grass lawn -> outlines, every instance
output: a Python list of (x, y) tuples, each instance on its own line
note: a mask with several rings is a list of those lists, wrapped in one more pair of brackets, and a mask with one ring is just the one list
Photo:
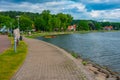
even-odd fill
[(56, 35), (67, 34), (71, 34), (75, 33), (82, 34), (94, 32), (115, 32), (115, 30), (110, 31), (102, 30), (96, 30), (92, 31), (72, 31), (58, 32), (34, 32), (30, 35), (29, 36), (26, 32), (24, 35), (29, 38), (35, 38), (41, 36), (52, 35)]
[(1, 54), (0, 55), (0, 80), (10, 80), (10, 79), (22, 64), (25, 58), (26, 58), (27, 50), (27, 45), (24, 43), (26, 42), (20, 41), (18, 48), (17, 46), (17, 51), (15, 54), (13, 47), (13, 38), (12, 40), (12, 44), (11, 48), (7, 50)]
[(67, 31), (65, 32), (40, 32), (42, 33), (38, 32), (35, 32), (30, 35), (26, 34), (24, 34), (26, 37), (31, 38), (35, 38), (41, 36), (52, 35), (56, 35), (67, 34), (80, 33), (82, 33), (80, 34), (91, 32), (89, 31), (75, 31), (77, 32), (71, 31)]

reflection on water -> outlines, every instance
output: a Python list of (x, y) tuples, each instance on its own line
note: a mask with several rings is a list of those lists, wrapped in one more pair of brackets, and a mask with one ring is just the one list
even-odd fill
[(75, 52), (79, 54), (84, 58), (89, 59), (101, 65), (107, 66), (108, 67), (114, 70), (115, 71), (120, 72), (120, 32), (108, 32), (102, 33), (98, 32), (100, 33), (96, 33), (80, 34), (74, 34), (64, 35), (60, 35), (55, 38), (47, 38), (39, 37), (38, 39), (48, 42), (63, 48), (67, 50)]

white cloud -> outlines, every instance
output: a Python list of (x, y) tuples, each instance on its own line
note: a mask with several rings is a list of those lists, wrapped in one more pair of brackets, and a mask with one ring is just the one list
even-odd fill
[(114, 9), (112, 10), (99, 10), (101, 11), (97, 10), (93, 10), (90, 12), (89, 13), (93, 18), (100, 19), (111, 20), (115, 20), (115, 19), (119, 20), (120, 16), (120, 9)]
[(102, 22), (108, 22), (110, 20), (103, 19)]
[(102, 1), (100, 0), (90, 0), (90, 2), (93, 2), (98, 3)]
[[(71, 14), (74, 18), (75, 19), (93, 19), (97, 20), (98, 19), (113, 20), (119, 20), (120, 22), (120, 9), (106, 10), (93, 10), (89, 12), (87, 10), (85, 5), (81, 3), (79, 3), (72, 1), (66, 1), (62, 0), (64, 1), (54, 2), (56, 1), (52, 2), (38, 3), (34, 3), (34, 4), (32, 3), (24, 2), (17, 4), (19, 3), (12, 3), (4, 2), (0, 2), (0, 11), (11, 11), (9, 10), (16, 11), (21, 11), (32, 12), (36, 12), (40, 13), (44, 10), (50, 10), (52, 14), (53, 13), (54, 14), (62, 12)], [(101, 0), (92, 0), (90, 1), (99, 2), (103, 0)], [(105, 0), (103, 1), (107, 1), (109, 0)], [(75, 13), (75, 9), (77, 10)], [(114, 0), (116, 1), (118, 0)]]
[(90, 13), (91, 16), (94, 17), (99, 17), (100, 16), (100, 12), (99, 11), (95, 11), (93, 9)]
[(109, 2), (111, 0), (91, 0), (91, 2), (98, 3)]
[(25, 2), (17, 4), (19, 3), (10, 3), (4, 2), (0, 3), (0, 9), (4, 10), (5, 11), (10, 10), (23, 11), (38, 12), (42, 12), (44, 10), (49, 10), (54, 13), (58, 13), (65, 9), (69, 9), (76, 8), (79, 10), (77, 11), (85, 11), (86, 9), (85, 10), (85, 5), (84, 5), (81, 3), (76, 3), (72, 1), (61, 1), (57, 2), (52, 2), (38, 3), (34, 3), (36, 4)]
[(81, 12), (86, 11), (85, 5), (81, 4), (83, 3), (78, 3), (71, 1), (63, 1), (59, 2), (49, 2), (42, 4), (42, 5), (46, 6), (44, 7), (52, 11), (62, 12), (60, 11), (64, 10), (67, 10), (70, 9), (68, 10), (72, 9), (77, 8), (79, 12), (80, 11)]
[(78, 11), (82, 12), (86, 11), (86, 6), (81, 3), (77, 3), (69, 5), (69, 8), (77, 8), (78, 10)]
[(119, 3), (120, 1), (120, 0), (82, 0), (82, 2), (87, 3)]

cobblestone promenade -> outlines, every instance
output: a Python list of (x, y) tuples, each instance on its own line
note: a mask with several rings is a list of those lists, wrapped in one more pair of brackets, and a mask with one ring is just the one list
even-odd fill
[(13, 77), (11, 80), (87, 80), (85, 79), (84, 79), (82, 74), (80, 70), (77, 66), (73, 61), (73, 60), (69, 58), (69, 57), (65, 55), (67, 54), (64, 54), (64, 52), (53, 46), (49, 44), (39, 40), (31, 39), (25, 39), (26, 43), (27, 41), (28, 47), (28, 54), (26, 59), (23, 65)]

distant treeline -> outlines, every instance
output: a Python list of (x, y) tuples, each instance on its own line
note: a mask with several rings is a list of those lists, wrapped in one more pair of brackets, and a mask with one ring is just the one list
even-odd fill
[[(76, 30), (80, 31), (81, 30), (104, 30), (102, 29), (106, 26), (113, 26), (114, 31), (115, 30), (119, 30), (120, 28), (120, 22), (99, 22), (91, 20), (73, 20), (73, 17), (69, 14), (57, 13), (59, 14), (51, 14), (49, 10), (45, 10), (41, 13), (36, 13), (26, 12), (14, 11), (10, 11), (0, 12), (0, 28), (1, 28), (5, 25), (6, 27), (11, 29), (19, 27), (18, 26), (18, 22), (19, 20), (20, 30), (26, 31), (30, 31), (28, 30), (34, 29), (38, 31), (66, 31), (68, 27), (68, 26), (76, 24), (75, 25), (77, 26)], [(18, 18), (15, 16), (20, 16), (18, 21)]]
[(120, 22), (99, 22), (92, 20), (74, 20), (73, 19), (72, 24), (76, 24), (78, 27), (77, 28), (78, 32), (80, 30), (102, 30), (106, 28), (104, 27), (108, 27), (112, 26), (112, 29), (115, 30), (120, 30)]

